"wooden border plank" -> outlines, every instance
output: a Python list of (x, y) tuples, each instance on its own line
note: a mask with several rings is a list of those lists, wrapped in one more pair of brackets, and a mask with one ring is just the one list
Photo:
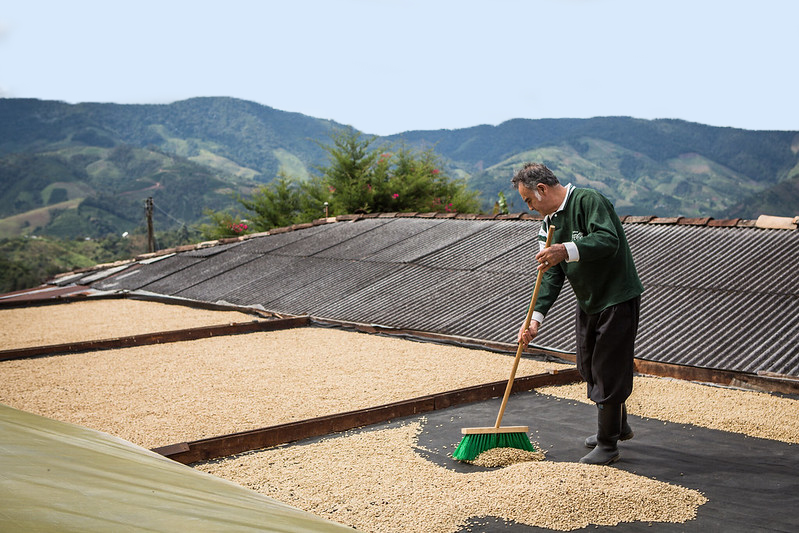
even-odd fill
[(637, 359), (633, 362), (635, 371), (640, 374), (671, 378), (689, 381), (709, 383), (772, 393), (791, 394), (799, 394), (799, 381), (791, 379), (733, 371), (657, 362)]
[[(416, 415), (461, 404), (482, 401), (503, 395), (507, 381), (499, 381), (416, 398), (364, 409), (272, 426), (254, 430), (154, 448), (154, 451), (181, 463), (187, 464), (224, 457), (253, 450), (275, 446), (313, 437), (323, 436), (383, 422), (402, 417)], [(542, 386), (568, 383), (582, 380), (576, 369), (569, 369), (519, 378), (514, 381), (513, 391), (527, 391)]]
[(107, 339), (5, 350), (0, 351), (0, 361), (60, 354), (105, 350), (208, 338), (218, 336), (287, 329), (307, 326), (309, 322), (308, 317), (294, 317), (272, 320), (262, 320), (240, 323), (236, 323), (150, 333)]

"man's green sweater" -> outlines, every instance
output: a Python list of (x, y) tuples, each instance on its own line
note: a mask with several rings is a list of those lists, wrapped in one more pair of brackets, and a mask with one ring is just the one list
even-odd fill
[(548, 224), (556, 226), (552, 243), (574, 243), (579, 254), (578, 261), (562, 262), (547, 271), (543, 277), (535, 311), (545, 316), (559, 295), (565, 279), (569, 280), (581, 309), (588, 314), (595, 314), (609, 307), (639, 296), (643, 290), (621, 222), (611, 202), (599, 192), (591, 189), (569, 187), (567, 197), (561, 209), (545, 219), (539, 237), (542, 246), (546, 239)]

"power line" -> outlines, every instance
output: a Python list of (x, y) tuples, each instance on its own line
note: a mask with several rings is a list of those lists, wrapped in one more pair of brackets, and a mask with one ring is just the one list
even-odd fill
[(153, 204), (156, 209), (169, 218), (176, 222), (177, 222), (182, 225), (187, 225), (185, 222), (176, 218), (166, 211), (158, 206), (157, 204)]

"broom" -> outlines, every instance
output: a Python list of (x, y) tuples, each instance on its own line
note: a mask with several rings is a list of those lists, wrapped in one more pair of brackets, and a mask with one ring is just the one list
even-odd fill
[[(495, 425), (491, 427), (482, 427), (462, 428), (461, 432), (464, 436), (452, 455), (454, 459), (462, 461), (470, 461), (474, 459), (484, 451), (495, 448), (514, 448), (529, 451), (536, 451), (528, 436), (529, 426), (511, 426), (501, 427), (501, 423), (524, 346), (520, 339), (515, 358)], [(537, 275), (531, 300), (524, 325), (525, 330), (529, 327), (543, 276), (543, 271), (539, 270)], [(550, 246), (555, 226), (549, 225), (545, 248)]]

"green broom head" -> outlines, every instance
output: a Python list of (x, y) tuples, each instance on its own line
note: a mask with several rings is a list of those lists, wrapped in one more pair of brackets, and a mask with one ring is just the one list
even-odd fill
[(484, 451), (495, 448), (514, 448), (529, 451), (536, 451), (530, 440), (526, 431), (510, 432), (470, 433), (466, 433), (452, 455), (453, 458), (460, 461), (471, 461), (478, 457)]

